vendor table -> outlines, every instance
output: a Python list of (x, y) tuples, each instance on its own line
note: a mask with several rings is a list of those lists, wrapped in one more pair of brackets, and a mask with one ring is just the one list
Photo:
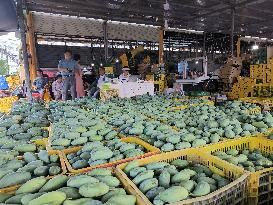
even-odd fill
[[(113, 90), (116, 90), (119, 98), (130, 98), (135, 96), (146, 95), (144, 94), (154, 95), (154, 83), (152, 82), (124, 82), (126, 83), (110, 84), (109, 85), (109, 89), (106, 89), (106, 90), (102, 88), (101, 94), (104, 93), (103, 95), (105, 96), (105, 91), (106, 93), (110, 92), (113, 92)], [(108, 95), (108, 97), (112, 97), (113, 96)]]
[(182, 92), (184, 93), (184, 85), (196, 85), (210, 78), (207, 76), (203, 76), (195, 79), (182, 79), (176, 80), (175, 86), (175, 88), (177, 84), (179, 85)]

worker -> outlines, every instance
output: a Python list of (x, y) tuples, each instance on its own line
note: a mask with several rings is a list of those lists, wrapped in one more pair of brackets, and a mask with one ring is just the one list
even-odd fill
[(88, 93), (89, 96), (96, 98), (98, 97), (100, 90), (100, 89), (104, 83), (109, 82), (109, 78), (105, 75), (105, 69), (104, 67), (100, 67), (99, 70), (99, 75), (92, 85), (90, 91)]
[(129, 71), (130, 71), (129, 67), (124, 67), (122, 70), (123, 72), (119, 77), (120, 82), (124, 83), (125, 82), (129, 82), (130, 78), (130, 74)]
[(45, 88), (48, 83), (48, 78), (44, 77), (43, 72), (42, 70), (37, 70), (37, 76), (33, 83), (34, 88), (35, 86), (35, 91), (39, 93), (39, 97), (41, 101), (42, 100), (44, 99), (45, 89)]
[(189, 68), (188, 69), (188, 64), (187, 60), (183, 59), (179, 64), (178, 69), (179, 74), (181, 75), (182, 74), (183, 75), (183, 79), (187, 79), (187, 75)]
[(81, 56), (79, 54), (75, 54), (73, 58), (78, 64), (78, 68), (76, 73), (75, 71), (76, 87), (77, 98), (81, 98), (85, 96), (85, 93), (83, 80), (82, 75), (83, 75), (82, 70), (82, 66), (81, 68), (80, 62)]
[(52, 91), (54, 95), (54, 99), (56, 100), (60, 100), (62, 99), (62, 95), (63, 85), (62, 77), (61, 75), (57, 75), (57, 79), (52, 83)]
[(71, 96), (73, 101), (76, 97), (76, 84), (75, 73), (79, 68), (79, 67), (78, 63), (74, 60), (72, 58), (72, 52), (68, 50), (67, 49), (64, 53), (64, 59), (60, 60), (58, 66), (58, 70), (62, 73), (63, 81), (64, 86), (63, 84), (62, 100), (66, 101), (68, 97), (68, 91), (70, 87)]

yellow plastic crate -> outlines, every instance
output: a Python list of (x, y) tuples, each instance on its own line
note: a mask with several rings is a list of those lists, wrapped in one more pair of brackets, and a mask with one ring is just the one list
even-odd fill
[(261, 113), (261, 108), (259, 107), (251, 109), (250, 109), (243, 111), (248, 114), (252, 114)]
[(184, 101), (185, 99), (189, 99), (191, 97), (187, 96), (183, 96), (179, 98), (175, 97), (174, 97), (171, 99), (175, 102)]
[[(112, 168), (108, 168), (112, 171), (112, 175), (117, 177), (117, 179), (121, 182), (119, 186), (118, 187), (118, 188), (122, 188), (128, 193), (130, 193), (130, 191), (128, 191), (132, 188), (126, 186), (126, 184), (123, 184), (120, 178), (120, 175), (117, 174), (117, 170), (111, 167)], [(9, 190), (11, 191), (3, 192), (1, 193), (11, 194), (15, 193), (17, 190), (18, 189), (22, 186), (22, 185), (23, 184), (19, 185), (12, 187), (13, 188)], [(72, 174), (74, 173), (67, 173), (69, 174), (65, 174), (70, 177), (78, 175), (83, 175), (87, 173)], [(51, 179), (53, 177), (47, 177), (47, 179)], [(84, 198), (83, 196), (82, 198)]]
[(10, 112), (11, 109), (14, 102), (15, 102), (19, 99), (18, 98), (17, 96), (10, 96), (12, 97), (8, 97), (0, 98), (0, 112), (6, 113)]
[(260, 105), (263, 109), (264, 110), (271, 110), (273, 106), (273, 98), (262, 98), (255, 97), (251, 98), (247, 98), (241, 99), (243, 101), (253, 103)]
[(249, 103), (254, 103), (254, 104), (260, 101), (260, 98), (254, 97), (248, 97), (244, 98), (241, 98), (238, 100)]
[[(55, 153), (59, 156), (60, 163), (60, 166), (62, 170), (61, 176), (62, 175), (63, 175), (67, 173), (67, 169), (65, 163), (62, 153), (59, 151)], [(0, 189), (0, 193), (13, 193), (23, 184), (20, 184), (16, 185)], [(23, 156), (18, 156), (17, 159), (22, 160), (23, 158)], [(51, 178), (55, 176), (49, 176), (46, 178)], [(53, 154), (48, 154), (51, 155)]]
[(198, 103), (194, 104), (184, 105), (173, 107), (168, 108), (167, 111), (184, 110), (190, 107), (194, 106), (207, 105), (214, 106), (214, 102), (212, 101), (206, 101), (208, 102)]
[(40, 138), (42, 139), (32, 140), (30, 142), (38, 146), (45, 148), (48, 140), (48, 138)]
[[(273, 194), (272, 196), (273, 190), (273, 167), (271, 168), (267, 168), (250, 174), (248, 185), (248, 195), (250, 199), (250, 202), (253, 202), (253, 204), (273, 204)], [(210, 154), (217, 151), (223, 151), (225, 152), (231, 149), (241, 150), (246, 149), (252, 150), (257, 149), (261, 150), (265, 154), (273, 153), (273, 141), (265, 138), (259, 137), (245, 137), (235, 140), (230, 140), (216, 144), (211, 145), (199, 148), (200, 152), (206, 153)], [(223, 160), (221, 161), (225, 162), (227, 167), (237, 167), (236, 166)], [(243, 171), (243, 168), (238, 167), (239, 168)], [(261, 136), (263, 135), (258, 135)]]
[[(42, 139), (31, 140), (30, 142), (35, 144), (36, 145), (40, 146), (45, 148), (47, 144), (48, 138), (40, 138)], [(48, 127), (44, 127), (41, 129), (47, 130), (49, 133), (49, 128)]]
[[(140, 113), (140, 115), (142, 115), (148, 119), (145, 120), (152, 121), (157, 121), (161, 122), (161, 123), (169, 126), (169, 128), (174, 130), (175, 132), (180, 131), (180, 129), (174, 126), (170, 126), (167, 121), (158, 119), (158, 117), (152, 116), (146, 114)], [(121, 135), (119, 136), (125, 137), (127, 136)], [(118, 130), (120, 129), (118, 128), (117, 128)]]
[(258, 135), (260, 137), (266, 137), (267, 139), (268, 135), (269, 135), (273, 133), (273, 128), (268, 128), (267, 131)]
[(116, 166), (119, 164), (132, 161), (133, 160), (148, 157), (159, 154), (161, 150), (149, 144), (138, 138), (132, 137), (127, 137), (121, 139), (122, 142), (133, 143), (140, 145), (141, 145), (145, 148), (147, 152), (145, 154), (130, 158), (127, 158), (120, 160), (103, 164), (80, 169), (73, 169), (71, 165), (66, 156), (66, 154), (69, 154), (74, 153), (78, 151), (83, 147), (81, 146), (74, 148), (74, 149), (67, 152), (66, 153), (62, 152), (63, 157), (68, 170), (71, 173), (83, 173), (92, 170), (92, 169), (101, 168), (115, 167)]
[(73, 152), (78, 149), (79, 146), (71, 147), (72, 148), (67, 148), (62, 150), (56, 150), (52, 149), (51, 145), (52, 131), (52, 125), (50, 125), (49, 129), (48, 127), (49, 135), (49, 136), (46, 141), (46, 149), (49, 154), (58, 154), (59, 151), (60, 151), (66, 154), (69, 153)]
[(167, 108), (167, 111), (180, 110), (184, 110), (188, 108), (188, 106), (184, 105), (180, 106), (179, 106)]
[[(53, 150), (51, 146), (52, 131), (52, 125), (51, 123), (48, 129), (49, 133), (49, 136), (46, 143), (46, 149), (48, 153), (53, 154), (57, 153), (59, 150)], [(63, 149), (62, 151), (64, 151)]]
[(189, 106), (194, 106), (207, 105), (214, 106), (214, 102), (212, 101), (208, 101), (206, 102), (194, 104), (190, 104)]
[(115, 89), (111, 89), (106, 86), (105, 87), (105, 88), (100, 90), (100, 98), (102, 102), (103, 100), (103, 102), (113, 97), (118, 97), (119, 95), (119, 90)]
[(267, 132), (260, 134), (259, 137), (263, 137), (269, 140), (271, 140), (267, 137), (273, 133), (273, 128), (269, 128), (267, 131)]
[[(124, 184), (120, 177), (121, 177), (117, 172), (117, 170), (115, 168), (111, 167), (109, 168), (107, 168), (107, 169), (112, 171), (112, 175), (116, 177), (120, 182), (120, 186), (119, 184), (118, 188), (123, 188), (126, 192), (128, 194), (132, 193), (131, 192), (131, 187), (128, 187), (127, 184)], [(83, 175), (87, 174), (87, 172), (85, 173), (67, 173), (66, 175), (70, 177), (81, 175)], [(19, 186), (13, 191), (14, 193), (19, 187)], [(113, 189), (115, 188), (110, 188), (110, 192)]]
[(208, 100), (212, 97), (210, 96), (195, 96), (191, 97), (191, 96), (188, 98), (197, 98), (201, 99)]
[[(245, 204), (246, 194), (246, 186), (249, 174), (249, 173), (243, 171), (243, 170), (233, 166), (229, 167), (222, 161), (205, 153), (200, 153), (199, 149), (188, 149), (184, 150), (176, 151), (161, 154), (157, 155), (147, 158), (137, 160), (140, 166), (143, 166), (150, 163), (155, 162), (170, 162), (176, 159), (182, 159), (187, 160), (192, 163), (199, 163), (204, 165), (210, 168), (213, 172), (225, 177), (232, 181), (231, 183), (224, 187), (205, 196), (192, 199), (184, 200), (180, 202), (174, 203), (171, 205), (180, 205), (184, 204), (199, 205), (237, 205), (241, 205)], [(131, 187), (130, 193), (137, 196), (137, 205), (153, 205), (148, 199), (137, 187), (127, 176), (122, 170), (126, 167), (127, 163), (125, 163), (118, 166), (117, 167), (118, 174), (126, 186)]]

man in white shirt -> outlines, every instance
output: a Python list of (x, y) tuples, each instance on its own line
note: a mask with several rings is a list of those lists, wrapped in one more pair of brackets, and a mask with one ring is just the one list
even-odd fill
[(99, 87), (101, 87), (103, 83), (108, 82), (109, 79), (105, 76), (105, 68), (104, 67), (100, 67), (99, 70), (99, 76), (97, 80), (97, 87), (101, 88)]
[(129, 82), (130, 80), (130, 75), (129, 71), (130, 71), (129, 67), (124, 67), (122, 70), (123, 72), (119, 77), (120, 82), (124, 83), (125, 82)]

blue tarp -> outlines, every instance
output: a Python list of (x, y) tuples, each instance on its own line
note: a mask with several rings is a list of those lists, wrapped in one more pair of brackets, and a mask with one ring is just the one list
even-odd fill
[(9, 86), (5, 78), (6, 77), (0, 76), (0, 90), (8, 90), (9, 88)]

